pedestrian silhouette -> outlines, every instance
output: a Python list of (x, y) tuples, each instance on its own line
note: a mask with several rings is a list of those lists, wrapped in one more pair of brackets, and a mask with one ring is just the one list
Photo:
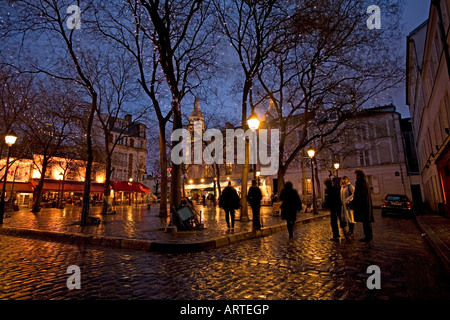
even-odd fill
[(248, 191), (247, 200), (249, 203), (252, 209), (253, 219), (253, 229), (256, 230), (260, 230), (261, 228), (260, 213), (260, 207), (262, 198), (262, 194), (260, 189), (257, 185), (257, 184), (256, 180), (252, 180), (252, 186), (250, 187)]
[(332, 180), (328, 179), (324, 181), (326, 186), (325, 195), (325, 205), (330, 211), (330, 216), (332, 232), (333, 236), (331, 239), (333, 241), (339, 242), (340, 237), (339, 230), (338, 222), (341, 212), (341, 202), (339, 190), (338, 188), (334, 186)]
[(297, 211), (300, 211), (302, 207), (302, 204), (299, 196), (296, 190), (294, 190), (291, 182), (286, 182), (283, 189), (280, 194), (280, 201), (282, 201), (281, 207), (281, 216), (283, 220), (286, 220), (290, 240), (293, 238), (293, 227), (297, 217), (296, 218)]
[(372, 227), (371, 223), (375, 221), (374, 220), (372, 205), (372, 201), (370, 192), (368, 184), (365, 178), (365, 173), (361, 170), (357, 169), (359, 170), (355, 170), (355, 176), (356, 180), (355, 185), (355, 190), (353, 198), (354, 213), (355, 221), (358, 222), (362, 222), (363, 226), (364, 236), (366, 236), (359, 241), (368, 242), (373, 239)]
[[(231, 186), (231, 182), (228, 182), (228, 186), (224, 188), (221, 195), (219, 199), (219, 207), (224, 209), (226, 216), (226, 221), (228, 228), (234, 229), (235, 215), (235, 209), (238, 209), (240, 206), (240, 201), (239, 197), (235, 188)], [(231, 226), (230, 223), (230, 216), (231, 218)]]

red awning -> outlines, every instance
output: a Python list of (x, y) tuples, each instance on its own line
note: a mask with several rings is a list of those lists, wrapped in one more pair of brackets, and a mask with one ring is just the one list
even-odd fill
[[(62, 182), (63, 181), (53, 180), (45, 180), (44, 182), (43, 191), (60, 191), (64, 187), (64, 192), (84, 192), (84, 182), (80, 181), (64, 181), (64, 186)], [(91, 182), (91, 186), (90, 191), (92, 193), (100, 193), (104, 192), (104, 184)], [(38, 181), (33, 181), (32, 183), (35, 189), (38, 185)]]
[(137, 192), (147, 194), (150, 190), (148, 187), (139, 182), (119, 181), (110, 180), (110, 184), (112, 189), (116, 192)]
[(6, 188), (7, 191), (9, 191), (13, 190), (14, 192), (23, 193), (32, 193), (33, 191), (33, 187), (31, 183), (27, 182), (13, 182), (7, 181)]

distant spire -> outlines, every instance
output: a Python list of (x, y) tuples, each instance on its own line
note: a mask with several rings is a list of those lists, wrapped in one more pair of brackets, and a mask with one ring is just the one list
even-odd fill
[(197, 97), (195, 98), (194, 107), (191, 113), (190, 118), (190, 119), (195, 120), (200, 120), (200, 118), (203, 122), (204, 118), (199, 106), (199, 101)]

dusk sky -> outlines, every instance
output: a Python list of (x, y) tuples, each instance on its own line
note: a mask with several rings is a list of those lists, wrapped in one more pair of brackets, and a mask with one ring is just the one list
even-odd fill
[[(408, 34), (416, 28), (423, 22), (428, 18), (429, 11), (430, 5), (430, 0), (406, 0), (403, 17), (404, 30), (403, 32), (404, 36), (402, 42), (399, 46), (404, 52), (405, 62), (405, 68), (406, 66), (406, 38)], [(405, 86), (403, 85), (401, 89), (394, 95), (392, 96), (394, 104), (396, 105), (397, 109), (402, 115), (404, 117), (409, 117), (409, 109), (406, 103)]]

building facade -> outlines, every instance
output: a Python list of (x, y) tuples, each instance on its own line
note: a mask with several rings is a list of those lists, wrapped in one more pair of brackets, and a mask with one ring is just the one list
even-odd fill
[[(325, 141), (315, 141), (308, 147), (316, 150), (314, 169), (317, 170), (316, 185), (316, 196), (323, 201), (324, 195), (324, 182), (327, 178), (347, 176), (353, 185), (355, 181), (354, 170), (361, 169), (365, 172), (367, 180), (372, 191), (373, 206), (380, 206), (383, 198), (389, 193), (404, 194), (415, 202), (420, 203), (422, 199), (421, 181), (419, 175), (407, 165), (406, 156), (406, 149), (408, 149), (411, 164), (415, 162), (415, 152), (405, 140), (405, 136), (409, 137), (411, 133), (407, 126), (402, 125), (401, 115), (396, 110), (395, 106), (391, 105), (363, 110), (345, 122)], [(311, 196), (312, 177), (311, 160), (303, 158), (305, 167), (302, 171), (301, 161), (289, 167), (285, 176), (285, 181), (291, 181), (301, 194)], [(334, 163), (339, 163), (339, 170), (335, 170)], [(332, 116), (328, 125), (333, 126)]]
[(450, 1), (442, 0), (431, 2), (428, 20), (411, 32), (407, 38), (407, 73), (406, 94), (412, 120), (412, 127), (416, 142), (415, 146), (418, 154), (419, 171), (422, 178), (424, 193), (424, 202), (433, 210), (450, 216), (449, 198), (450, 194), (450, 69), (449, 63), (450, 59), (449, 49), (450, 37), (449, 33), (450, 17)]

